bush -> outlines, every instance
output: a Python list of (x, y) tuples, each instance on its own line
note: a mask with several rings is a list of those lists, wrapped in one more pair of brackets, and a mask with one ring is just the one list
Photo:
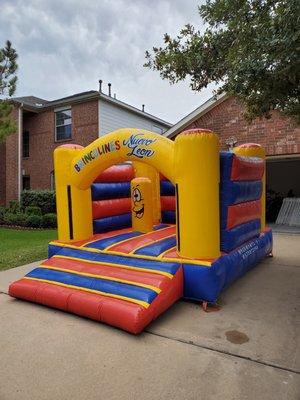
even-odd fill
[(5, 207), (4, 206), (0, 206), (0, 223), (3, 223), (4, 222), (4, 218), (5, 214), (7, 211)]
[(57, 226), (57, 218), (56, 214), (52, 213), (47, 213), (49, 214), (45, 214), (42, 218), (42, 223), (43, 227), (48, 228), (56, 228)]
[(42, 213), (41, 208), (36, 206), (27, 206), (25, 209), (25, 213), (28, 215), (40, 215), (41, 217)]
[(28, 206), (32, 206), (39, 207), (43, 214), (52, 213), (56, 213), (55, 191), (47, 190), (24, 190), (21, 195), (21, 207), (25, 210)]
[(33, 227), (33, 228), (37, 228), (42, 226), (42, 216), (36, 215), (27, 215), (26, 220), (26, 226)]
[(14, 213), (19, 213), (20, 211), (20, 205), (18, 201), (14, 200), (9, 202), (9, 212)]
[(3, 218), (4, 222), (10, 225), (22, 226), (26, 226), (27, 221), (27, 217), (25, 214), (21, 213), (16, 213), (6, 212)]

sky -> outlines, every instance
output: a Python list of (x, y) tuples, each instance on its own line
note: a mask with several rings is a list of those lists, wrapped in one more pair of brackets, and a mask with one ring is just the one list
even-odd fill
[(198, 13), (197, 6), (205, 0), (46, 0), (0, 0), (0, 48), (8, 38), (19, 54), (18, 86), (16, 96), (34, 95), (47, 100), (51, 100), (89, 90), (98, 90), (98, 80), (103, 79), (103, 91), (107, 93), (107, 83), (112, 82), (112, 94), (116, 93), (117, 98), (139, 108), (145, 103), (145, 110), (171, 123), (175, 123), (211, 97), (214, 87), (209, 87), (199, 92), (192, 92), (187, 81), (171, 86), (168, 81), (162, 80), (158, 72), (143, 67), (145, 60), (145, 51), (163, 44), (164, 32), (175, 36), (186, 23), (192, 23), (197, 29), (203, 29), (203, 23)]

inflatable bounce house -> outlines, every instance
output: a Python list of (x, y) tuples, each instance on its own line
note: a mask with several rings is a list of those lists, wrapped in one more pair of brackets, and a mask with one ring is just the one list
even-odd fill
[(58, 240), (49, 244), (49, 258), (23, 278), (11, 284), (9, 291), (11, 296), (45, 305), (103, 322), (136, 334), (182, 297), (207, 303), (215, 303), (221, 291), (272, 252), (272, 233), (265, 225), (265, 157), (263, 148), (256, 144), (247, 144), (234, 148), (233, 152), (220, 152), (218, 136), (207, 130), (188, 130), (177, 136), (175, 141), (145, 130), (133, 129), (120, 129), (97, 139), (86, 148), (76, 145), (64, 145), (57, 148), (54, 154), (58, 224)]

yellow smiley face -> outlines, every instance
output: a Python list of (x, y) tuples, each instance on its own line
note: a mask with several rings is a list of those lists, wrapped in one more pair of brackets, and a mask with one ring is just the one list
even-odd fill
[(132, 200), (134, 205), (132, 209), (132, 210), (135, 214), (135, 217), (140, 219), (141, 218), (143, 217), (144, 213), (144, 205), (142, 195), (140, 189), (137, 187), (140, 185), (138, 185), (132, 189)]

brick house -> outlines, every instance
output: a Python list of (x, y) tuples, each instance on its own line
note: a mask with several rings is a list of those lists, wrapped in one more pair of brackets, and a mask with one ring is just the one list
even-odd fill
[(178, 134), (184, 130), (194, 128), (207, 128), (219, 134), (222, 149), (227, 150), (234, 144), (240, 144), (248, 142), (258, 143), (265, 147), (267, 156), (267, 187), (269, 191), (276, 192), (279, 196), (286, 197), (291, 189), (296, 197), (300, 197), (300, 128), (293, 119), (288, 118), (278, 111), (273, 111), (270, 119), (262, 118), (254, 120), (250, 125), (243, 118), (243, 108), (237, 99), (223, 94), (212, 98), (167, 130), (164, 134), (166, 137), (173, 138)]
[(1, 161), (0, 176), (0, 204), (7, 204), (12, 200), (20, 199), (20, 194), (23, 189), (49, 189), (54, 187), (53, 160), (53, 152), (56, 147), (62, 144), (71, 142), (85, 146), (102, 135), (119, 128), (126, 127), (143, 128), (163, 134), (172, 125), (144, 111), (144, 106), (140, 110), (111, 96), (111, 89), (109, 85), (109, 96), (100, 91), (89, 91), (52, 101), (48, 101), (32, 96), (21, 97), (13, 99), (14, 106), (13, 115), (18, 125), (18, 132), (9, 136), (4, 144), (0, 145), (0, 157)]

